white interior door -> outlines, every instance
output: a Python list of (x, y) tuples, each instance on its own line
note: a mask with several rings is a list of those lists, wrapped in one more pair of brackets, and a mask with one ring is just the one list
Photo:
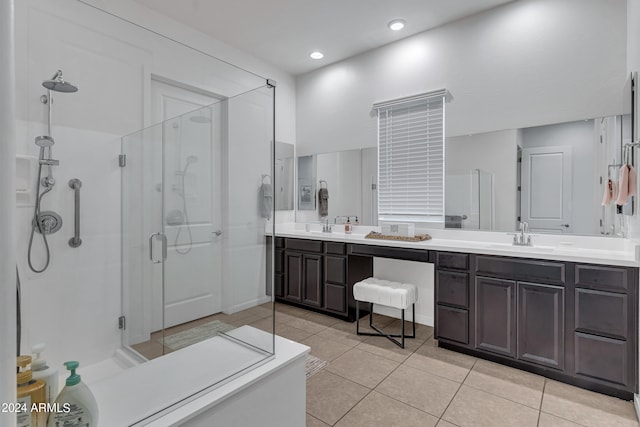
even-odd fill
[(550, 146), (546, 147), (523, 148), (522, 153), (522, 174), (521, 221), (528, 222), (531, 231), (571, 233), (572, 187), (572, 150), (570, 146)]
[[(221, 162), (220, 107), (201, 109), (218, 101), (216, 97), (152, 79), (151, 92), (153, 123), (164, 122), (162, 133), (162, 147), (149, 147), (155, 154), (162, 153), (162, 182), (156, 184), (155, 200), (152, 206), (162, 206), (161, 212), (148, 212), (149, 235), (156, 232), (161, 232), (166, 240), (166, 257), (163, 263), (149, 263), (152, 301), (151, 318), (152, 331), (183, 323), (216, 313), (221, 311), (222, 298), (221, 291), (221, 237), (217, 233), (221, 228)], [(152, 242), (157, 259), (162, 251), (161, 239)]]

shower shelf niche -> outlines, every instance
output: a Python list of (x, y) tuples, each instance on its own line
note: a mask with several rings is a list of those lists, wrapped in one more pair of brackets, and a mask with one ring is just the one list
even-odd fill
[(36, 172), (37, 158), (33, 156), (17, 155), (16, 158), (16, 185), (15, 189), (16, 193), (16, 205), (19, 207), (32, 207), (35, 203), (33, 195), (34, 179)]

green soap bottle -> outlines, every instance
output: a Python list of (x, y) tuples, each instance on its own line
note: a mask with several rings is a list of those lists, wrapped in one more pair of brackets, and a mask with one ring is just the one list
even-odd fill
[(47, 427), (70, 426), (95, 427), (98, 423), (98, 408), (96, 400), (89, 388), (81, 380), (81, 376), (76, 374), (79, 363), (75, 361), (64, 362), (65, 367), (70, 371), (70, 375), (66, 380), (65, 386), (56, 399), (54, 404), (55, 412), (51, 413), (48, 420)]

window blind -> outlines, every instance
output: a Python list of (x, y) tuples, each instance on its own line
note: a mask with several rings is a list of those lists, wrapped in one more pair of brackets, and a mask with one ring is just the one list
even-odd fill
[(379, 219), (383, 220), (419, 222), (424, 221), (443, 221), (444, 217), (444, 105), (446, 91), (443, 90), (396, 100), (373, 105), (378, 111), (379, 168), (378, 205)]

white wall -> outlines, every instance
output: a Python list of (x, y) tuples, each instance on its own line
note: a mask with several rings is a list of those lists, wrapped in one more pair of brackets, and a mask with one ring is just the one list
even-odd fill
[[(14, 42), (14, 1), (0, 1), (0, 61), (3, 65), (0, 69), (0, 135), (0, 207), (0, 277), (0, 343), (0, 402), (16, 402), (15, 371), (16, 341), (16, 302), (15, 267), (16, 257), (14, 247), (15, 211), (7, 207), (13, 205), (15, 198), (15, 146), (13, 142), (15, 138), (15, 97)], [(15, 413), (0, 411), (0, 425), (10, 427), (17, 425)]]
[[(511, 231), (515, 230), (516, 221), (517, 171), (517, 142), (518, 130), (507, 130), (447, 138), (446, 149), (445, 170), (460, 170), (479, 169), (494, 175), (494, 230)], [(451, 188), (445, 188), (446, 198), (457, 189)]]
[(571, 219), (572, 233), (590, 235), (599, 234), (599, 229), (595, 228), (597, 212), (594, 208), (594, 202), (598, 188), (595, 184), (595, 160), (594, 155), (595, 145), (594, 124), (593, 120), (587, 120), (523, 129), (523, 148), (566, 145), (572, 147), (572, 214)]
[[(63, 216), (64, 228), (50, 238), (52, 261), (48, 271), (38, 275), (29, 271), (25, 264), (32, 208), (18, 207), (19, 219), (15, 225), (18, 264), (23, 277), (24, 305), (24, 353), (34, 344), (42, 341), (48, 344), (48, 362), (56, 366), (69, 359), (79, 359), (82, 366), (107, 358), (121, 342), (116, 319), (121, 314), (120, 241), (120, 169), (117, 164), (121, 136), (150, 124), (150, 83), (152, 74), (225, 96), (232, 96), (265, 83), (264, 79), (246, 73), (73, 0), (27, 0), (17, 4), (17, 112), (19, 127), (16, 140), (17, 154), (37, 156), (34, 137), (45, 133), (46, 111), (38, 98), (45, 92), (40, 83), (62, 68), (65, 78), (80, 87), (76, 94), (56, 94), (53, 126), (54, 156), (61, 164), (53, 170), (58, 183), (45, 200), (44, 208), (58, 211)], [(103, 4), (134, 21), (140, 21), (160, 32), (278, 81), (278, 139), (293, 143), (295, 136), (294, 97), (295, 87), (293, 78), (269, 65), (131, 2), (114, 1)], [(242, 267), (255, 286), (242, 295), (240, 291), (234, 291), (237, 298), (254, 297), (264, 290), (264, 254), (255, 249), (259, 244), (257, 231), (236, 240), (236, 245), (250, 251)], [(72, 176), (82, 179), (82, 246), (73, 250), (67, 243), (72, 231), (72, 193), (66, 183)], [(257, 196), (248, 194), (249, 188), (258, 191), (261, 170), (255, 176), (247, 174), (240, 178), (243, 197), (251, 199), (249, 212), (256, 216)], [(42, 262), (41, 243), (37, 242), (36, 263)], [(254, 143), (267, 145), (263, 159), (268, 159), (269, 147), (263, 138)]]
[(627, 71), (629, 72), (640, 71), (640, 0), (627, 0)]
[(453, 97), (446, 105), (446, 136), (453, 136), (613, 115), (621, 113), (622, 88), (626, 74), (626, 0), (525, 0), (511, 3), (325, 67), (297, 78), (297, 145), (299, 154), (305, 154), (365, 147), (376, 143), (376, 120), (372, 112), (372, 103), (442, 88), (447, 88)]

